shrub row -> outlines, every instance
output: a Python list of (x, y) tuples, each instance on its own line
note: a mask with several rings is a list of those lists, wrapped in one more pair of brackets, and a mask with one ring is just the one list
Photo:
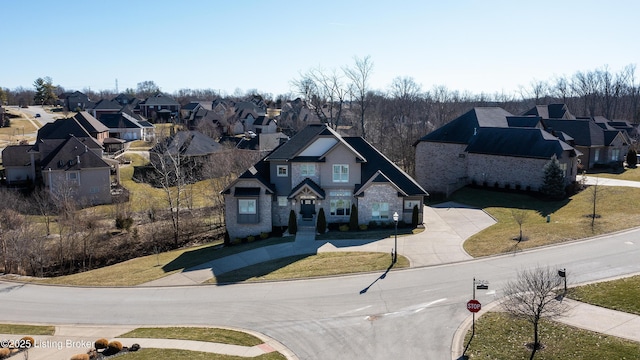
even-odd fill
[(270, 237), (270, 233), (264, 232), (262, 232), (258, 235), (251, 235), (244, 238), (235, 238), (228, 244), (233, 245), (238, 245), (244, 243), (249, 243), (253, 242), (257, 240), (262, 240), (266, 239)]

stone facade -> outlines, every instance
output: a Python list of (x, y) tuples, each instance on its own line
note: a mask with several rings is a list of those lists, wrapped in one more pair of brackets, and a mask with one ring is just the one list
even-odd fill
[[(246, 237), (252, 235), (256, 236), (264, 232), (272, 232), (272, 196), (265, 196), (265, 188), (254, 181), (239, 181), (234, 187), (260, 187), (260, 196), (256, 197), (236, 197), (233, 193), (225, 195), (225, 222), (231, 239)], [(257, 207), (258, 221), (254, 223), (237, 223), (238, 209), (238, 199), (257, 199)]]
[[(421, 142), (416, 147), (416, 178), (420, 185), (432, 193), (440, 192), (448, 196), (456, 190), (475, 181), (479, 186), (486, 182), (488, 187), (494, 187), (497, 181), (499, 188), (504, 188), (506, 184), (514, 190), (518, 184), (523, 191), (528, 187), (535, 192), (543, 185), (544, 167), (551, 159), (515, 157), (468, 153), (464, 152), (466, 145), (434, 142)], [(577, 158), (570, 158), (566, 150), (558, 160), (562, 166), (567, 166), (565, 175), (567, 185), (576, 180), (577, 170)]]
[(459, 188), (467, 184), (467, 162), (465, 150), (467, 144), (458, 144), (434, 142), (419, 142), (416, 146), (416, 163), (415, 170), (417, 182), (430, 193), (443, 193), (448, 195)]
[[(393, 222), (392, 214), (397, 211), (399, 215), (403, 213), (403, 198), (398, 196), (398, 190), (389, 184), (373, 184), (364, 191), (364, 196), (358, 199), (358, 220), (359, 224), (367, 224), (371, 221), (384, 222)], [(373, 219), (372, 214), (375, 203), (388, 203), (387, 219)]]

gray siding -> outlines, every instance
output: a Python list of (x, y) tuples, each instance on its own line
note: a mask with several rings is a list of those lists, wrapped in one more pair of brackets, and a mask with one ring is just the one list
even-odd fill
[[(231, 187), (230, 194), (224, 194), (225, 204), (225, 221), (227, 229), (231, 239), (238, 238), (243, 238), (252, 235), (259, 235), (263, 232), (271, 232), (272, 228), (272, 196), (265, 194), (265, 187), (256, 181), (238, 181), (232, 189)], [(246, 199), (257, 199), (257, 213), (258, 221), (253, 223), (242, 223), (238, 216), (238, 199)], [(260, 197), (238, 197), (234, 196), (235, 187), (260, 187)]]
[(416, 144), (416, 181), (429, 193), (436, 192), (449, 194), (459, 188), (465, 185), (467, 181), (467, 159), (464, 151), (467, 145), (463, 144), (428, 142), (422, 142)]

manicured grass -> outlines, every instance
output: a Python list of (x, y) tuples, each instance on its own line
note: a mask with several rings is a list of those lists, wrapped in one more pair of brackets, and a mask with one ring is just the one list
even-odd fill
[(142, 349), (136, 352), (131, 352), (117, 357), (118, 359), (131, 360), (155, 360), (160, 359), (183, 360), (244, 360), (248, 359), (263, 360), (283, 360), (287, 358), (280, 353), (274, 352), (251, 358), (225, 355), (193, 351), (168, 349)]
[(145, 283), (209, 261), (231, 255), (258, 247), (293, 241), (292, 237), (261, 240), (257, 242), (230, 247), (217, 248), (221, 241), (196, 247), (175, 250), (154, 255), (145, 256), (102, 268), (80, 273), (59, 277), (33, 280), (33, 281), (50, 284), (58, 284), (84, 286), (133, 286)]
[(252, 335), (243, 332), (226, 329), (214, 328), (192, 327), (162, 327), (158, 328), (138, 328), (119, 336), (121, 338), (142, 338), (165, 339), (174, 339), (198, 341), (219, 343), (246, 346), (250, 347), (262, 344), (263, 341)]
[[(537, 351), (535, 356), (535, 360), (586, 359), (640, 359), (640, 345), (635, 342), (576, 328), (555, 322), (542, 320), (540, 330), (540, 341), (546, 347)], [(533, 329), (530, 323), (512, 318), (507, 313), (489, 312), (476, 320), (475, 335), (466, 355), (473, 359), (529, 359), (531, 352), (524, 345), (533, 341)], [(466, 345), (471, 334), (470, 329), (465, 339), (464, 345)]]
[(53, 326), (22, 325), (16, 324), (0, 324), (0, 334), (11, 334), (31, 336), (40, 335), (54, 335), (55, 331), (55, 327)]
[[(504, 253), (598, 235), (640, 226), (640, 208), (636, 205), (640, 200), (640, 188), (598, 186), (598, 191), (596, 213), (601, 216), (595, 220), (595, 227), (590, 226), (593, 203), (592, 186), (566, 200), (558, 201), (548, 201), (535, 198), (528, 195), (500, 192), (478, 189), (464, 188), (453, 194), (452, 200), (483, 209), (498, 220), (498, 223), (469, 238), (464, 245), (465, 250), (474, 257)], [(519, 236), (519, 229), (512, 212), (522, 208), (528, 216), (523, 224), (523, 235), (525, 239), (519, 243), (513, 239)], [(546, 222), (546, 215), (550, 216), (550, 223)]]
[(615, 179), (622, 180), (636, 181), (640, 181), (640, 166), (635, 168), (626, 168), (620, 172), (604, 172), (606, 171), (598, 172), (589, 172), (587, 176), (594, 177), (599, 177)]
[[(374, 271), (385, 271), (391, 263), (391, 256), (387, 253), (355, 252), (331, 252), (312, 255), (306, 255), (294, 256), (261, 263), (222, 274), (208, 281), (208, 283), (225, 283), (247, 281), (276, 280), (295, 279)], [(408, 259), (399, 255), (395, 268), (405, 268), (409, 266)]]
[(596, 283), (569, 289), (569, 297), (576, 300), (607, 308), (634, 314), (640, 315), (640, 279), (640, 275), (606, 282)]

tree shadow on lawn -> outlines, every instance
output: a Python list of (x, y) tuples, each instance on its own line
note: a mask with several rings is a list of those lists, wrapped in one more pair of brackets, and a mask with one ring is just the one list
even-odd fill
[(162, 267), (163, 272), (171, 272), (177, 270), (186, 270), (210, 261), (262, 247), (295, 241), (293, 237), (285, 238), (274, 238), (263, 240), (259, 240), (252, 243), (229, 246), (214, 245), (186, 251)]
[(257, 278), (265, 276), (273, 272), (292, 264), (316, 254), (304, 254), (302, 255), (296, 255), (268, 261), (240, 268), (241, 269), (234, 270), (220, 274), (215, 275), (216, 281), (218, 285), (232, 284), (242, 282), (252, 278)]
[[(496, 190), (481, 189), (466, 187), (455, 192), (451, 197), (451, 201), (459, 203), (461, 208), (472, 207), (483, 209), (491, 207), (531, 210), (535, 211), (544, 217), (548, 215), (556, 212), (570, 203), (571, 198), (559, 200), (551, 200), (543, 198), (541, 195), (532, 195), (524, 193), (509, 192)], [(438, 207), (438, 205), (433, 205), (433, 207)]]

